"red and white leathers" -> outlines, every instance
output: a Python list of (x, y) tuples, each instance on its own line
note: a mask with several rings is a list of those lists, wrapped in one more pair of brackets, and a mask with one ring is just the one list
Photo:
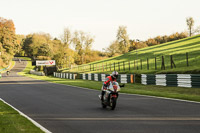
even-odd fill
[(109, 76), (105, 79), (107, 80), (103, 83), (102, 90), (103, 91), (105, 91), (110, 84), (110, 82), (111, 82), (115, 81), (116, 83), (116, 78), (111, 77), (113, 76)]

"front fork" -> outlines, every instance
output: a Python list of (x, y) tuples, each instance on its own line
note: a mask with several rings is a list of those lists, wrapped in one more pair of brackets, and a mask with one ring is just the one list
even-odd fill
[(110, 95), (110, 99), (114, 98), (118, 98), (118, 94), (116, 93)]

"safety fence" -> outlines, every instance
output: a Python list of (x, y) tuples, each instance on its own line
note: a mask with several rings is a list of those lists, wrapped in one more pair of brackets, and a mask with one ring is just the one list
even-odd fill
[[(86, 80), (101, 81), (105, 81), (107, 76), (111, 76), (108, 74), (95, 74), (91, 73), (87, 74), (82, 74), (66, 73), (60, 73), (54, 72), (54, 77), (62, 78), (71, 79), (81, 79)], [(117, 82), (122, 83), (134, 83), (135, 81), (135, 75), (133, 74), (119, 74), (117, 81)]]
[(73, 80), (77, 79), (77, 74), (69, 73), (60, 73), (54, 72), (54, 75), (53, 73), (54, 77), (60, 78), (73, 79)]
[(145, 85), (153, 85), (170, 86), (186, 87), (193, 88), (200, 88), (200, 74), (155, 74), (157, 75), (153, 74), (142, 74), (141, 79), (141, 83)]

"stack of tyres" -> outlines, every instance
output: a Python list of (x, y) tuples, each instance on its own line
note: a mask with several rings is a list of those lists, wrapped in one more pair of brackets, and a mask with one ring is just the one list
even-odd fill
[(86, 75), (86, 80), (88, 80), (88, 74), (84, 74)]
[(147, 74), (147, 85), (155, 85), (156, 83), (156, 76), (153, 74)]
[(166, 85), (169, 86), (178, 86), (177, 74), (166, 74)]
[(127, 74), (127, 83), (131, 83), (131, 74)]
[(102, 81), (101, 76), (101, 74), (98, 74), (98, 81)]
[(95, 80), (95, 75), (93, 74), (91, 74), (91, 80), (95, 81), (93, 80)]
[(118, 75), (117, 82), (121, 83), (121, 75)]
[(200, 74), (191, 74), (191, 84), (193, 88), (200, 88)]

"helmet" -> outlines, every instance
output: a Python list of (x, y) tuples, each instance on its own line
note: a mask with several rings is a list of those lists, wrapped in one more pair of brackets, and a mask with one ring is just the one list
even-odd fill
[(111, 75), (113, 79), (117, 79), (118, 77), (118, 72), (117, 71), (113, 71)]

